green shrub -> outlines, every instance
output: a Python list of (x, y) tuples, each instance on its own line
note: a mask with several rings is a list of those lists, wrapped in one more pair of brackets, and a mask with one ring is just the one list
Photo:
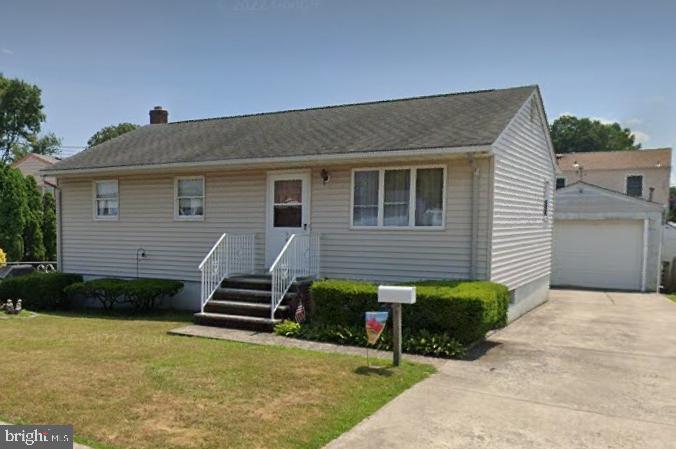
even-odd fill
[(278, 324), (274, 326), (274, 330), (276, 334), (284, 336), (291, 337), (296, 336), (301, 327), (300, 323), (290, 320), (285, 320)]
[(107, 310), (112, 309), (114, 305), (122, 301), (124, 290), (124, 285), (126, 281), (118, 279), (113, 279), (103, 278), (84, 282), (77, 283), (70, 286), (66, 289), (66, 293), (71, 297), (76, 296), (80, 296), (88, 298), (93, 298), (99, 301), (103, 308)]
[[(381, 350), (392, 350), (392, 337), (390, 328), (385, 330), (375, 345), (369, 346), (364, 327), (333, 325), (321, 325), (305, 324), (301, 325), (292, 321), (286, 320), (275, 326), (275, 332), (280, 335), (300, 339), (364, 347), (368, 346)], [(444, 358), (459, 358), (465, 355), (465, 346), (447, 334), (433, 334), (425, 330), (412, 333), (405, 332), (402, 338), (402, 350), (407, 353)]]
[(160, 297), (176, 295), (183, 287), (183, 283), (179, 281), (158, 279), (143, 279), (127, 280), (103, 278), (74, 284), (67, 288), (67, 294), (97, 299), (105, 310), (109, 310), (118, 304), (129, 304), (135, 311), (147, 311), (155, 308)]
[(127, 301), (137, 310), (147, 311), (155, 308), (160, 298), (165, 297), (170, 297), (176, 295), (183, 287), (183, 283), (179, 281), (156, 279), (140, 279), (136, 280), (127, 281), (123, 288), (123, 293)]
[(0, 300), (13, 299), (22, 299), (24, 308), (31, 310), (62, 308), (68, 307), (68, 296), (65, 292), (68, 286), (82, 281), (82, 277), (77, 274), (59, 273), (61, 272), (45, 273), (35, 272), (30, 274), (8, 278), (0, 282)]
[[(416, 286), (416, 304), (402, 306), (404, 331), (415, 334), (424, 331), (436, 335), (446, 335), (464, 344), (471, 343), (484, 337), (487, 331), (506, 325), (509, 296), (507, 288), (499, 284), (483, 281), (426, 281), (409, 284)], [(362, 326), (365, 311), (383, 309), (385, 305), (377, 303), (377, 285), (365, 282), (338, 280), (325, 280), (312, 283), (311, 294), (315, 310), (309, 321), (317, 325)]]

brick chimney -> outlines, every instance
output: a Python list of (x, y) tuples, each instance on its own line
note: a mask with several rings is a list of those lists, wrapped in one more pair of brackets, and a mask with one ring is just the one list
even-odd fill
[(150, 120), (150, 124), (164, 124), (168, 123), (168, 111), (164, 110), (161, 106), (156, 106), (151, 110), (149, 112)]

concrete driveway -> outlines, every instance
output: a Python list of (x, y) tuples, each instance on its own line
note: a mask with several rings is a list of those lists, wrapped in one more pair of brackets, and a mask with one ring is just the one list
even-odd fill
[(491, 348), (475, 361), (450, 361), (440, 368), (440, 372), (401, 395), (370, 418), (329, 444), (327, 448), (406, 448), (576, 448), (676, 448), (676, 305), (660, 295), (553, 290), (550, 295), (550, 301), (494, 335), (490, 339)]

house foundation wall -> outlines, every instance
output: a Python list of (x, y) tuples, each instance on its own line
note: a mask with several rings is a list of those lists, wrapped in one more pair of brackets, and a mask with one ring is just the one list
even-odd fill
[(511, 291), (511, 299), (508, 312), (508, 322), (512, 322), (548, 300), (548, 296), (550, 288), (550, 276), (546, 275), (519, 287)]

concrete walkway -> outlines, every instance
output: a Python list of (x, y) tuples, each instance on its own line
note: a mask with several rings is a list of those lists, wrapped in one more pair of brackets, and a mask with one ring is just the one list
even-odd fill
[(676, 449), (676, 304), (659, 295), (570, 291), (551, 291), (549, 302), (492, 336), (486, 353), (473, 362), (452, 361), (444, 363), (437, 374), (404, 393), (368, 419), (329, 444), (326, 449), (484, 448), (488, 449), (537, 448), (629, 448)]

